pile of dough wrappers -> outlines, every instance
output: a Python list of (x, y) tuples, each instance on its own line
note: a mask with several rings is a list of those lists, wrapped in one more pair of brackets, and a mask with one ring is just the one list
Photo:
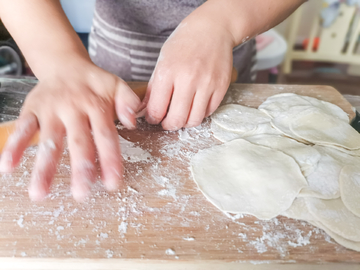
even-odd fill
[(306, 221), (322, 229), (338, 243), (348, 248), (360, 251), (360, 134), (349, 123), (349, 117), (342, 109), (333, 104), (310, 97), (288, 93), (271, 96), (256, 109), (234, 104), (221, 106), (212, 116), (211, 127), (214, 136), (224, 143), (201, 151), (191, 159), (191, 169), (195, 181), (208, 200), (224, 212), (249, 214), (266, 221), (279, 215)]

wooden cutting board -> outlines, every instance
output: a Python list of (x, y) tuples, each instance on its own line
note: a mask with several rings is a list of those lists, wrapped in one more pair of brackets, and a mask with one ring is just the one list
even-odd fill
[[(197, 151), (221, 143), (212, 137), (208, 119), (198, 128), (173, 132), (163, 131), (160, 126), (151, 126), (139, 118), (137, 131), (128, 131), (118, 124), (119, 134), (147, 153), (138, 160), (125, 160), (125, 165), (127, 189), (114, 194), (107, 194), (100, 183), (95, 186), (93, 194), (86, 203), (79, 204), (72, 199), (69, 186), (70, 173), (69, 152), (65, 150), (55, 178), (51, 195), (43, 203), (33, 203), (28, 198), (27, 187), (34, 162), (36, 147), (29, 148), (20, 166), (12, 175), (1, 175), (2, 186), (0, 190), (0, 261), (1, 269), (68, 269), (72, 267), (78, 269), (191, 269), (257, 269), (303, 269), (304, 264), (314, 264), (311, 269), (357, 269), (356, 264), (360, 263), (360, 253), (349, 250), (337, 244), (322, 231), (305, 222), (279, 217), (269, 221), (260, 221), (250, 216), (226, 215), (209, 203), (193, 182), (189, 169), (189, 160)], [(233, 84), (229, 90), (222, 103), (236, 103), (257, 108), (267, 97), (275, 94), (290, 92), (315, 97), (336, 104), (346, 111), (352, 119), (355, 115), (349, 103), (333, 88), (324, 86), (247, 85)], [(4, 103), (15, 84), (7, 82), (0, 88), (0, 101)], [(11, 117), (18, 108), (13, 96), (8, 109)], [(25, 94), (34, 84), (28, 83), (17, 95)], [(144, 83), (131, 83), (131, 87), (139, 87)], [(3, 107), (2, 114), (6, 119), (7, 112)], [(342, 266), (327, 264), (322, 263), (342, 263)]]

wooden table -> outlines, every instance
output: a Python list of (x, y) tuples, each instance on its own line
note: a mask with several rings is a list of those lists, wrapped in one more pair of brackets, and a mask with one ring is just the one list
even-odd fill
[[(226, 215), (206, 200), (192, 179), (189, 169), (189, 160), (198, 150), (218, 144), (209, 131), (209, 121), (205, 120), (201, 127), (175, 132), (164, 131), (158, 126), (151, 126), (139, 118), (137, 131), (128, 131), (118, 124), (119, 134), (152, 155), (150, 159), (137, 162), (125, 161), (127, 189), (114, 194), (107, 194), (100, 183), (95, 186), (93, 194), (86, 203), (79, 204), (72, 199), (69, 186), (70, 173), (69, 152), (65, 150), (55, 178), (51, 195), (43, 203), (33, 203), (28, 198), (27, 187), (34, 162), (36, 147), (29, 148), (19, 168), (11, 175), (2, 175), (0, 193), (0, 269), (199, 269), (304, 269), (304, 264), (312, 264), (306, 269), (359, 269), (360, 253), (349, 250), (337, 244), (322, 231), (305, 222), (279, 217), (269, 221), (260, 221), (250, 216)], [(232, 85), (222, 103), (238, 103), (257, 108), (268, 96), (283, 92), (292, 92), (315, 97), (338, 104), (353, 118), (354, 114), (349, 103), (333, 88), (322, 86), (246, 85)], [(0, 91), (0, 117), (2, 121), (15, 119), (27, 92), (34, 86), (35, 82), (29, 81), (18, 82), (2, 79)], [(141, 86), (141, 83), (132, 83), (133, 87)]]

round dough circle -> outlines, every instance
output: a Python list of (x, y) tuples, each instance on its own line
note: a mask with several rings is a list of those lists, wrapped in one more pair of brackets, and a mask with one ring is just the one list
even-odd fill
[(238, 139), (242, 137), (241, 134), (231, 131), (225, 129), (220, 126), (213, 121), (211, 121), (211, 130), (213, 133), (214, 137), (220, 141), (225, 142), (231, 141), (235, 139)]
[(266, 101), (261, 104), (261, 105), (257, 108), (262, 111), (271, 117), (274, 118), (285, 112), (286, 112), (291, 108), (297, 106), (310, 106), (311, 104), (301, 96), (291, 93), (284, 93), (282, 94), (274, 95), (266, 99)]
[(332, 231), (320, 222), (319, 221), (309, 220), (308, 222), (313, 225), (325, 231), (325, 233), (329, 235), (332, 238), (339, 244), (349, 249), (355, 250), (356, 251), (360, 251), (360, 242), (357, 242), (349, 240), (344, 238)]
[(340, 194), (339, 183), (339, 178), (340, 174), (343, 164), (336, 159), (332, 154), (327, 148), (319, 146), (315, 146), (312, 148), (316, 149), (321, 156), (316, 168), (315, 167), (315, 171), (306, 177), (308, 185), (301, 190), (299, 194), (300, 197), (314, 197), (324, 199), (334, 199), (339, 198)]
[(344, 166), (341, 172), (340, 177), (340, 190), (341, 198), (345, 206), (355, 215), (360, 217), (360, 168), (358, 167), (360, 164), (358, 166), (354, 166), (348, 165)]
[(301, 188), (307, 185), (306, 181), (297, 164), (291, 157), (279, 151), (265, 147), (252, 144), (243, 139), (239, 139), (224, 144), (200, 151), (191, 159), (191, 166), (193, 177), (199, 188), (204, 194), (215, 206), (224, 211), (234, 213), (243, 213), (253, 215), (260, 219), (270, 219), (275, 217), (290, 207), (293, 201), (298, 194)]
[(310, 213), (314, 216), (315, 220), (317, 220), (332, 231), (340, 236), (345, 238), (349, 240), (359, 242), (360, 240), (360, 231), (359, 226), (360, 222), (360, 218), (356, 216), (347, 209), (340, 198), (332, 200), (326, 200), (315, 198), (309, 198), (305, 198)]
[(285, 137), (277, 135), (271, 135), (263, 134), (244, 138), (248, 141), (255, 144), (264, 146), (269, 147), (273, 149), (279, 150), (292, 157), (297, 162), (300, 167), (305, 177), (306, 176), (314, 172), (321, 157), (320, 153), (314, 148), (310, 146), (300, 143), (295, 140)]
[(273, 118), (278, 116), (280, 114), (286, 112), (291, 108), (297, 106), (310, 106), (318, 108), (322, 110), (323, 112), (338, 118), (345, 122), (349, 123), (349, 118), (347, 114), (341, 108), (334, 104), (311, 97), (307, 96), (303, 96), (292, 93), (283, 93), (285, 94), (280, 94), (269, 97), (266, 101), (259, 106), (259, 110), (264, 112)]
[(304, 198), (298, 198), (300, 197), (296, 198), (290, 207), (290, 208), (281, 214), (282, 215), (286, 217), (296, 219), (308, 221), (309, 220), (313, 220), (314, 218), (309, 211)]
[(306, 100), (314, 106), (320, 109), (325, 113), (333, 116), (338, 118), (343, 121), (347, 123), (349, 123), (349, 119), (350, 120), (346, 112), (344, 111), (338, 106), (329, 102), (328, 102), (311, 97), (306, 96), (302, 96), (302, 98)]
[(329, 115), (316, 108), (311, 108), (299, 113), (290, 123), (290, 130), (297, 136), (312, 143), (322, 145), (334, 145), (348, 149), (360, 149), (360, 134), (347, 123), (335, 117)]
[(243, 134), (250, 132), (256, 129), (259, 124), (267, 123), (270, 122), (270, 117), (264, 113), (256, 109), (236, 104), (229, 104), (220, 107), (212, 114), (211, 119), (217, 124), (221, 127), (231, 131), (237, 132)]
[(308, 142), (305, 140), (296, 135), (295, 133), (290, 130), (290, 125), (291, 123), (298, 114), (305, 110), (312, 108), (314, 108), (310, 106), (296, 106), (288, 109), (287, 111), (279, 113), (276, 117), (274, 117), (271, 121), (272, 126), (286, 136), (294, 139), (300, 142), (307, 144)]

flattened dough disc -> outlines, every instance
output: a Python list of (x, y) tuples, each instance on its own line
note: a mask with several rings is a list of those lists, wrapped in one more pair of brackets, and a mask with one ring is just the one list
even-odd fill
[(320, 159), (314, 172), (306, 177), (308, 185), (301, 190), (299, 196), (302, 197), (314, 197), (324, 199), (334, 199), (339, 198), (340, 194), (339, 185), (339, 178), (340, 174), (343, 164), (333, 157), (332, 153), (328, 151), (326, 147), (316, 146), (312, 147), (317, 150), (321, 155)]
[(302, 96), (291, 93), (284, 93), (282, 94), (274, 95), (270, 97), (257, 108), (262, 111), (271, 117), (274, 118), (285, 112), (286, 112), (291, 108), (295, 106), (308, 106), (312, 105), (309, 102), (302, 98)]
[(346, 165), (343, 168), (340, 175), (340, 190), (341, 198), (345, 206), (356, 216), (360, 217), (360, 164), (357, 164), (357, 166)]
[(291, 206), (291, 207), (281, 214), (282, 215), (286, 217), (296, 219), (303, 220), (307, 221), (315, 219), (314, 218), (309, 211), (304, 198), (299, 198), (299, 197), (295, 199)]
[(321, 157), (320, 153), (314, 148), (310, 146), (302, 144), (290, 138), (277, 135), (270, 135), (262, 134), (244, 138), (252, 143), (272, 148), (273, 149), (279, 150), (292, 157), (297, 162), (300, 167), (302, 172), (306, 176), (314, 172)]
[(290, 130), (297, 136), (312, 143), (322, 145), (334, 145), (351, 150), (356, 149), (360, 149), (360, 134), (347, 123), (335, 117), (329, 115), (316, 108), (311, 108), (299, 113), (290, 123)]
[(309, 197), (305, 199), (310, 213), (314, 216), (315, 220), (317, 220), (332, 231), (342, 237), (352, 241), (359, 242), (360, 240), (360, 218), (356, 216), (347, 209), (340, 198), (332, 200), (326, 200), (315, 198), (311, 198)]
[(234, 213), (244, 213), (253, 215), (260, 219), (270, 219), (277, 216), (291, 206), (292, 202), (298, 194), (301, 188), (307, 185), (306, 181), (299, 168), (298, 164), (289, 156), (279, 151), (265, 147), (252, 144), (242, 139), (238, 139), (224, 144), (200, 151), (191, 159), (191, 168), (194, 179), (200, 189), (204, 194), (215, 206), (224, 211)]
[(270, 122), (270, 117), (264, 113), (256, 109), (236, 104), (229, 104), (220, 107), (212, 114), (211, 119), (217, 124), (221, 127), (231, 131), (234, 131), (243, 134), (255, 130), (258, 125), (261, 124)]

